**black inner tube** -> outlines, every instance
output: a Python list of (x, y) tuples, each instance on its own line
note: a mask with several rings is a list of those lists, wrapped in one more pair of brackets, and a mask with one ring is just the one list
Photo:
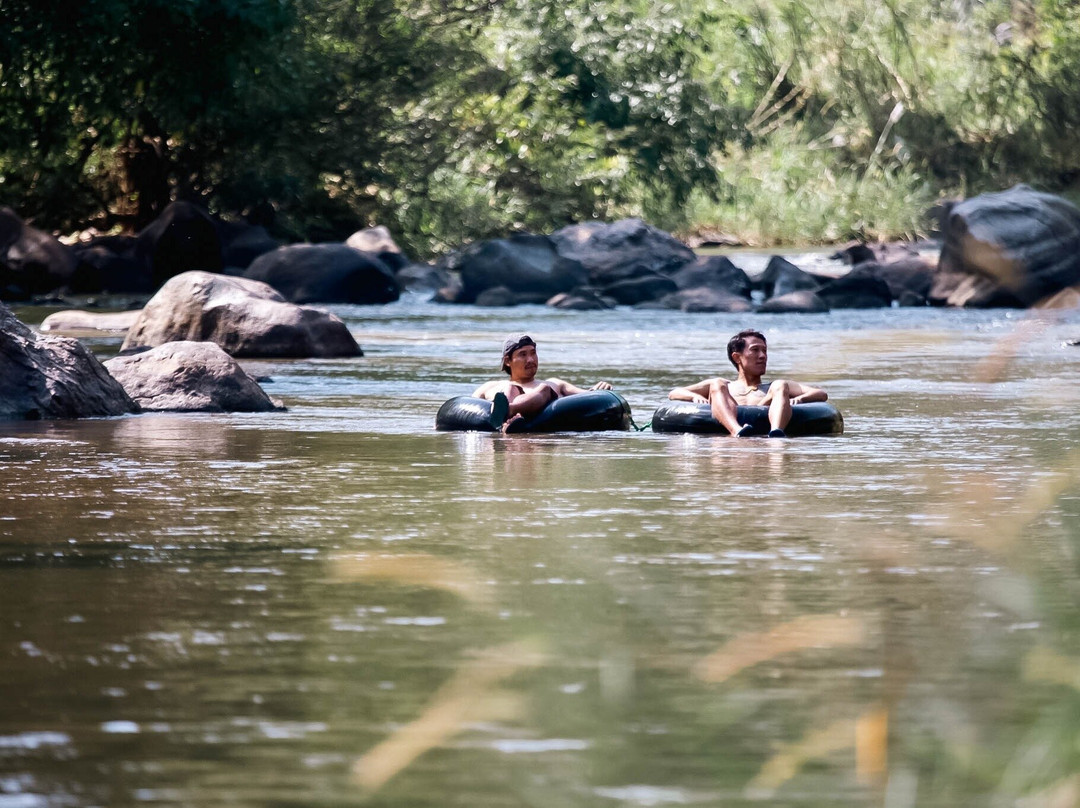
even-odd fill
[[(714, 418), (708, 404), (680, 401), (672, 401), (658, 407), (654, 412), (652, 426), (653, 432), (664, 433), (729, 434), (727, 429)], [(843, 433), (843, 418), (838, 409), (827, 401), (792, 405), (792, 419), (784, 430), (789, 437), (824, 435), (838, 435)], [(753, 435), (766, 435), (769, 431), (768, 408), (763, 406), (738, 406), (737, 417), (740, 424), (751, 424)]]
[[(598, 390), (562, 397), (550, 403), (539, 413), (512, 431), (517, 432), (537, 432), (629, 430), (631, 422), (631, 408), (622, 396), (615, 392)], [(441, 406), (436, 416), (435, 429), (442, 431), (497, 431), (490, 421), (492, 402), (469, 396), (458, 396), (447, 401)]]

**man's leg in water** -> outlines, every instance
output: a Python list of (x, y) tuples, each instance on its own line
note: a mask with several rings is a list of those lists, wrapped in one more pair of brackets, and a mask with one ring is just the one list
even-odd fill
[(791, 407), (791, 399), (789, 386), (787, 380), (777, 380), (770, 383), (767, 399), (769, 407), (770, 437), (786, 437), (784, 431), (790, 421), (792, 412)]
[(709, 403), (713, 417), (725, 427), (732, 436), (745, 437), (750, 433), (751, 429), (749, 425), (743, 425), (738, 422), (737, 415), (737, 404), (731, 395), (726, 385), (714, 384), (710, 389)]

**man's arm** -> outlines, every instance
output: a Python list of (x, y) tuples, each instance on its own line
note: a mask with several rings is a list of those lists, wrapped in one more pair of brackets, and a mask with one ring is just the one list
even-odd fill
[(472, 393), (472, 397), (480, 398), (487, 400), (491, 400), (496, 392), (499, 392), (501, 388), (508, 383), (504, 380), (495, 380), (484, 383)]
[(552, 378), (547, 380), (557, 391), (560, 396), (574, 395), (592, 390), (612, 390), (612, 385), (605, 381), (598, 382), (588, 388), (582, 388), (560, 379)]
[(727, 384), (726, 380), (719, 378), (715, 379), (706, 379), (692, 385), (676, 388), (670, 391), (668, 395), (669, 400), (686, 401), (690, 401), (696, 403), (710, 403), (710, 392), (714, 384)]
[(819, 402), (823, 402), (828, 399), (828, 395), (824, 390), (795, 382), (790, 384), (790, 389), (792, 394), (791, 401), (792, 404), (797, 404)]

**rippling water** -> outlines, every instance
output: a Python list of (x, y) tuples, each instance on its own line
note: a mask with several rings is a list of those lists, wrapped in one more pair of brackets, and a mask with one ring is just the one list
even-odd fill
[[(897, 309), (812, 316), (689, 315), (669, 312), (566, 313), (540, 307), (488, 310), (435, 306), (412, 297), (384, 308), (338, 307), (366, 350), (363, 359), (247, 363), (289, 412), (257, 415), (158, 415), (64, 423), (4, 424), (0, 436), (0, 808), (79, 805), (403, 806), (926, 805), (1040, 805), (1080, 795), (1080, 510), (1078, 476), (1080, 349), (1062, 345), (1080, 334), (1080, 317), (1038, 322), (1021, 313)], [(643, 425), (670, 387), (721, 372), (727, 336), (746, 325), (766, 330), (772, 373), (822, 384), (846, 416), (844, 437), (769, 441), (640, 433), (516, 436), (435, 433), (430, 426), (439, 403), (497, 375), (503, 334), (526, 329), (538, 340), (542, 372), (582, 383), (611, 380)], [(101, 356), (117, 350), (116, 340), (97, 340)]]

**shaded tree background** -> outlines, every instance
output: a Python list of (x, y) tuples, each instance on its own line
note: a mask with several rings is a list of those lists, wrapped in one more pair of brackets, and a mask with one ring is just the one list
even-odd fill
[[(1053, 0), (971, 2), (740, 0), (720, 6), (698, 0), (564, 0), (115, 0), (78, 4), (65, 0), (0, 0), (0, 200), (47, 230), (141, 228), (172, 198), (198, 201), (219, 215), (247, 217), (287, 239), (336, 240), (367, 224), (386, 223), (409, 250), (422, 255), (509, 230), (548, 231), (571, 221), (639, 214), (668, 228), (723, 227), (752, 231), (755, 216), (766, 238), (824, 240), (856, 235), (914, 232), (916, 214), (936, 196), (996, 188), (1020, 179), (1054, 190), (1070, 190), (1080, 170), (1080, 154), (1071, 146), (1077, 112), (1071, 91), (1080, 68), (1080, 32), (1075, 4)], [(802, 228), (785, 231), (784, 212), (761, 207), (763, 197), (789, 197)], [(808, 197), (820, 210), (807, 216)]]

